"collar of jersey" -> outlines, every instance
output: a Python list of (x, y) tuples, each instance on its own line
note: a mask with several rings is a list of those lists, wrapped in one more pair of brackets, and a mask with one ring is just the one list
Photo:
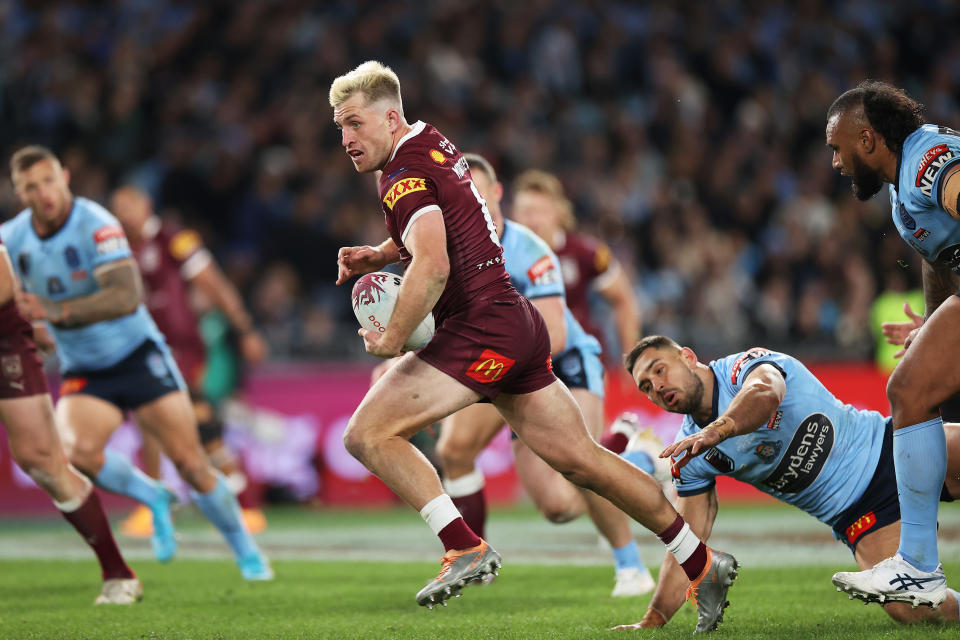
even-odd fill
[[(51, 234), (47, 236), (41, 236), (36, 230), (31, 219), (28, 219), (28, 227), (35, 237), (36, 236), (40, 241), (46, 242), (57, 236), (69, 223), (72, 218), (78, 203), (79, 198), (75, 195), (72, 200), (69, 212), (62, 225)], [(32, 219), (32, 209), (31, 211), (31, 217)]]
[(413, 124), (410, 132), (409, 132), (400, 139), (394, 149), (388, 161), (388, 163), (392, 161), (400, 147), (404, 142), (413, 137), (420, 134), (427, 124), (422, 121), (418, 121)]

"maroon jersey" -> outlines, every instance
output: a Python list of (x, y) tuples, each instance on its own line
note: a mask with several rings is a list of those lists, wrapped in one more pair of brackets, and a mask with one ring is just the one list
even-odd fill
[(406, 266), (412, 258), (403, 243), (413, 222), (423, 214), (437, 210), (442, 212), (445, 225), (450, 271), (445, 288), (433, 310), (437, 324), (452, 314), (480, 301), (502, 297), (509, 299), (519, 296), (509, 281), (494, 223), (472, 181), (466, 162), (459, 150), (432, 126), (418, 121), (409, 133), (401, 139), (383, 170), (379, 183), (379, 193), (387, 227), (391, 237), (399, 249), (401, 261)]
[[(15, 300), (11, 298), (0, 306), (0, 400), (27, 397), (48, 392), (46, 378), (33, 339), (33, 329), (31, 324), (18, 310)], [(11, 270), (10, 277), (14, 277)]]
[(565, 232), (554, 251), (559, 259), (566, 289), (566, 299), (567, 305), (583, 328), (592, 336), (600, 336), (600, 331), (590, 317), (588, 294), (590, 288), (599, 285), (600, 289), (605, 285), (604, 276), (612, 275), (616, 272), (609, 247), (598, 240), (589, 236), (575, 232)]
[(189, 300), (189, 281), (211, 262), (212, 258), (204, 246), (198, 233), (192, 230), (178, 228), (153, 216), (145, 225), (138, 246), (131, 247), (141, 272), (146, 290), (146, 306), (173, 352), (178, 364), (189, 383), (197, 376), (205, 358), (205, 346), (198, 329), (198, 322)]

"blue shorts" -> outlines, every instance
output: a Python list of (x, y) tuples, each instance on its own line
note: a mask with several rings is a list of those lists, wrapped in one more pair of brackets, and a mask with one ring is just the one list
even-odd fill
[(167, 346), (148, 339), (124, 359), (112, 366), (101, 370), (64, 372), (60, 390), (60, 396), (79, 393), (95, 396), (125, 411), (134, 410), (170, 392), (186, 390), (186, 384)]
[[(834, 536), (845, 543), (853, 553), (862, 537), (885, 526), (898, 522), (901, 518), (900, 513), (893, 454), (893, 435), (892, 420), (887, 418), (881, 452), (874, 475), (860, 499), (842, 513), (833, 526)], [(944, 484), (940, 500), (949, 502), (953, 499)]]
[(553, 358), (553, 366), (554, 374), (570, 389), (579, 388), (586, 389), (602, 398), (604, 397), (603, 366), (599, 353), (588, 350), (575, 346), (559, 354)]

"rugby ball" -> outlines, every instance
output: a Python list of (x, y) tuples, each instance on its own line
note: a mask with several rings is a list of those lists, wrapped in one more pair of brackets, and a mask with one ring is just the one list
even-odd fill
[[(375, 272), (361, 276), (352, 289), (352, 302), (355, 315), (361, 327), (370, 331), (384, 333), (391, 317), (402, 281), (402, 276), (387, 272)], [(432, 338), (435, 331), (435, 321), (432, 313), (429, 313), (411, 335), (403, 347), (404, 352), (423, 348)]]

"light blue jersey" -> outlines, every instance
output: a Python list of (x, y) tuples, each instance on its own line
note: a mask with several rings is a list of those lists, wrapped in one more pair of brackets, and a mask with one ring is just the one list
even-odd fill
[[(785, 354), (756, 348), (709, 363), (715, 378), (712, 420), (725, 411), (753, 368), (764, 363), (772, 364), (784, 375), (787, 393), (770, 422), (751, 433), (729, 439), (690, 461), (673, 480), (680, 496), (689, 496), (705, 492), (714, 486), (716, 475), (728, 475), (750, 484), (778, 499), (798, 507), (831, 526), (841, 513), (861, 497), (874, 475), (882, 448), (886, 418), (878, 412), (859, 410), (838, 401), (802, 363)], [(697, 433), (703, 427), (687, 415), (675, 440)]]
[[(26, 291), (50, 299), (61, 301), (89, 295), (99, 290), (93, 273), (98, 266), (132, 256), (119, 222), (105, 209), (93, 201), (75, 196), (71, 211), (63, 227), (48, 238), (40, 238), (32, 226), (30, 208), (0, 226), (0, 236), (7, 247), (16, 271)], [(133, 314), (81, 327), (65, 329), (49, 326), (56, 343), (63, 371), (94, 371), (108, 368), (122, 360), (149, 338), (163, 345), (164, 340), (144, 305), (140, 304)]]
[[(539, 297), (554, 296), (566, 297), (562, 274), (558, 258), (544, 241), (528, 228), (510, 220), (505, 220), (505, 227), (501, 239), (506, 269), (513, 285), (525, 298), (532, 300)], [(565, 305), (566, 338), (564, 353), (576, 347), (590, 354), (600, 355), (601, 349), (599, 341), (584, 330), (574, 317), (569, 309)], [(562, 354), (557, 354), (554, 359), (559, 360)]]
[(904, 142), (897, 169), (897, 184), (890, 184), (889, 191), (893, 220), (901, 237), (926, 259), (931, 262), (939, 260), (955, 272), (960, 273), (960, 222), (944, 210), (940, 197), (941, 182), (949, 167), (960, 161), (960, 132), (944, 127), (930, 124), (921, 127), (909, 135)]

